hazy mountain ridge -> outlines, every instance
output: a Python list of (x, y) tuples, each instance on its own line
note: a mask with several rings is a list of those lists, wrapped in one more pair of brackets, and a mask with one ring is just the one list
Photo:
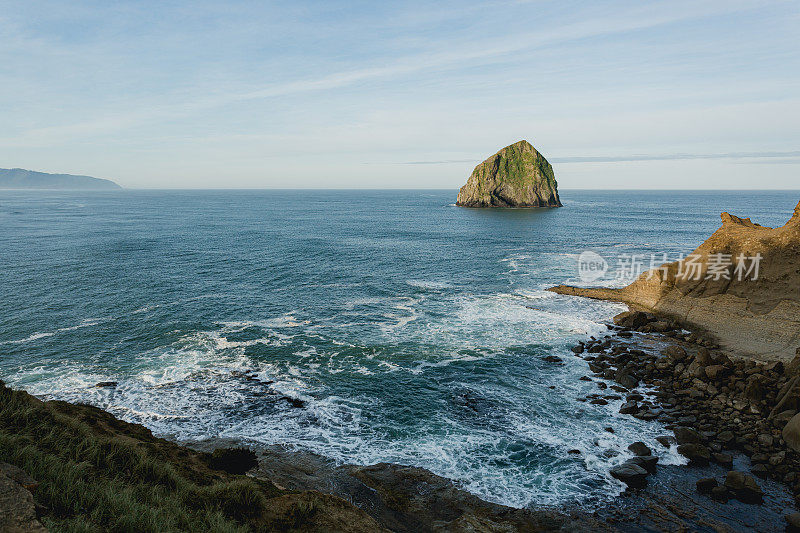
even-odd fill
[(11, 169), (0, 169), (0, 189), (66, 189), (97, 190), (120, 189), (122, 187), (110, 180), (81, 175), (61, 174), (54, 174), (17, 168)]

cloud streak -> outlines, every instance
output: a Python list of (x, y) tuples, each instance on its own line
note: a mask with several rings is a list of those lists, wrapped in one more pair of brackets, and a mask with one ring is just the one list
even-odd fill
[[(550, 163), (570, 164), (577, 163), (607, 163), (653, 161), (689, 160), (738, 159), (780, 159), (782, 164), (795, 162), (800, 163), (800, 159), (795, 160), (794, 158), (800, 158), (800, 150), (795, 151), (745, 152), (702, 154), (681, 153), (669, 154), (614, 156), (557, 157), (549, 158)], [(453, 159), (451, 160), (413, 161), (398, 163), (405, 165), (435, 165), (480, 162), (476, 159)]]
[(771, 152), (744, 152), (722, 153), (702, 154), (680, 153), (671, 154), (651, 155), (607, 156), (565, 157), (549, 159), (554, 163), (605, 163), (651, 161), (688, 160), (731, 159), (758, 159), (781, 158), (793, 158), (800, 157), (800, 150), (795, 151)]
[(259, 100), (346, 88), (368, 82), (408, 76), (424, 71), (490, 64), (496, 61), (507, 61), (509, 56), (561, 44), (637, 31), (722, 13), (751, 8), (753, 3), (746, 1), (706, 5), (686, 4), (680, 9), (671, 6), (669, 10), (631, 9), (624, 15), (607, 15), (601, 18), (592, 17), (588, 19), (561, 25), (548, 30), (515, 35), (500, 41), (493, 40), (490, 45), (469, 43), (460, 46), (448, 42), (446, 47), (417, 55), (402, 57), (380, 66), (369, 66), (332, 73), (318, 77), (278, 83), (265, 86), (207, 96), (184, 98), (181, 102), (163, 103), (130, 109), (75, 123), (31, 129), (1, 140), (12, 146), (36, 146), (62, 142), (81, 137), (102, 135), (158, 121), (190, 117), (207, 110)]

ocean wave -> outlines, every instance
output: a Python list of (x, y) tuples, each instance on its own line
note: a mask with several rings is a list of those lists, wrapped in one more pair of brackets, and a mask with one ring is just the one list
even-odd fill
[(59, 328), (53, 331), (47, 332), (36, 332), (24, 338), (16, 340), (6, 341), (0, 344), (22, 344), (35, 341), (43, 338), (47, 338), (61, 333), (73, 331), (98, 325), (113, 319), (107, 318), (89, 318), (83, 320), (81, 323), (73, 326)]

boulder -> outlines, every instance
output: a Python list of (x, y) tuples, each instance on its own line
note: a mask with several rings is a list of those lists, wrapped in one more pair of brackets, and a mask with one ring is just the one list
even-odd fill
[(619, 369), (614, 376), (614, 381), (615, 381), (624, 387), (628, 389), (633, 389), (639, 385), (639, 380), (628, 372), (623, 369)]
[(652, 455), (652, 450), (644, 443), (640, 441), (635, 442), (628, 446), (628, 450), (635, 454), (637, 456), (648, 456)]
[(638, 465), (630, 463), (625, 463), (611, 468), (609, 472), (612, 477), (621, 481), (630, 487), (638, 488), (643, 486), (646, 484), (648, 472), (642, 467)]
[(730, 431), (726, 430), (721, 432), (717, 436), (717, 440), (723, 444), (726, 445), (730, 443), (735, 440), (735, 435)]
[(695, 357), (695, 361), (702, 366), (706, 366), (712, 364), (712, 360), (710, 352), (707, 348), (701, 347), (698, 351)]
[(800, 532), (800, 512), (796, 512), (794, 513), (788, 514), (784, 517), (787, 524), (787, 531), (794, 533)]
[(800, 413), (793, 416), (786, 424), (782, 431), (782, 436), (788, 447), (796, 452), (800, 453)]
[(631, 329), (640, 329), (651, 321), (655, 320), (653, 316), (641, 311), (627, 311), (629, 312), (624, 312), (617, 315), (613, 318), (614, 323), (619, 326)]
[(717, 480), (713, 478), (702, 478), (697, 481), (696, 484), (697, 491), (702, 494), (710, 494), (713, 489), (718, 486)]
[(659, 460), (657, 456), (647, 455), (649, 456), (638, 456), (627, 460), (626, 463), (634, 464), (643, 468), (649, 473), (651, 474), (655, 473), (657, 464)]
[(686, 360), (687, 355), (686, 351), (682, 347), (675, 345), (671, 345), (661, 351), (661, 354), (669, 359), (677, 362)]
[(714, 453), (713, 455), (714, 461), (724, 467), (728, 467), (732, 466), (733, 461), (733, 457), (729, 454), (725, 453)]
[(711, 490), (710, 494), (711, 498), (722, 503), (726, 502), (730, 499), (730, 495), (727, 489), (723, 486), (716, 486)]
[(227, 472), (233, 474), (243, 474), (250, 470), (258, 465), (257, 457), (255, 453), (249, 449), (245, 448), (218, 448), (207, 458), (207, 462), (211, 468)]
[(661, 445), (667, 448), (669, 448), (674, 442), (675, 444), (675, 438), (671, 436), (660, 436), (656, 437), (656, 439)]
[(694, 443), (690, 443), (688, 444), (682, 444), (677, 447), (678, 453), (689, 459), (690, 465), (700, 466), (704, 466), (708, 464), (711, 456), (710, 450), (705, 445)]
[(674, 427), (673, 431), (675, 435), (675, 440), (679, 445), (684, 444), (697, 443), (701, 443), (703, 439), (701, 434), (695, 430), (691, 428), (679, 426), (675, 428)]
[(728, 471), (724, 485), (734, 498), (745, 503), (761, 503), (763, 500), (763, 492), (753, 477), (737, 471)]
[(722, 365), (715, 364), (704, 367), (705, 374), (708, 378), (712, 380), (716, 380), (723, 377), (728, 374), (729, 369)]

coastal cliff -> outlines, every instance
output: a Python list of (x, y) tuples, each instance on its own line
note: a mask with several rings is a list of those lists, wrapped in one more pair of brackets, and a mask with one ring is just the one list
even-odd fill
[(556, 181), (552, 166), (528, 141), (522, 140), (504, 148), (475, 167), (467, 182), (459, 191), (456, 204), (460, 206), (470, 207), (562, 207), (558, 194)]
[(783, 227), (767, 228), (727, 213), (722, 213), (722, 226), (707, 240), (683, 260), (665, 265), (643, 274), (629, 286), (619, 289), (560, 286), (548, 289), (556, 293), (623, 302), (635, 308), (671, 317), (686, 325), (705, 330), (715, 337), (722, 347), (733, 353), (765, 360), (791, 360), (800, 344), (800, 268), (797, 261), (800, 256), (800, 203), (791, 218)]

